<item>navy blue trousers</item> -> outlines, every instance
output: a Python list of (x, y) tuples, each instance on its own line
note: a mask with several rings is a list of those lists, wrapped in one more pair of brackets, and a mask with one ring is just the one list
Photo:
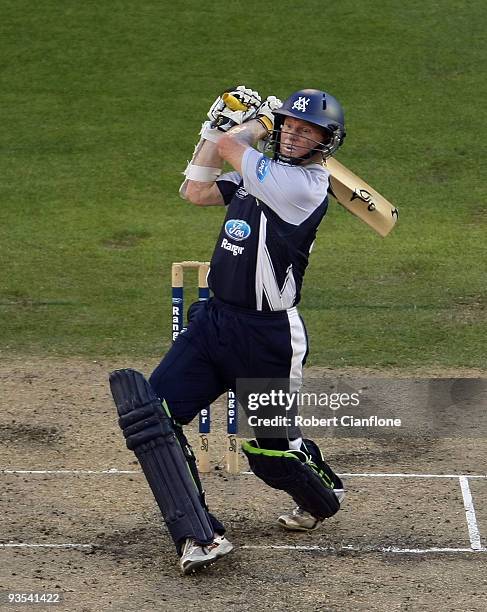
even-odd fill
[(175, 420), (182, 425), (187, 424), (204, 408), (210, 405), (229, 388), (235, 389), (236, 378), (273, 378), (280, 379), (299, 378), (308, 352), (306, 331), (301, 318), (295, 308), (286, 311), (268, 312), (251, 311), (227, 304), (213, 298), (200, 303), (185, 332), (180, 334), (174, 344), (151, 375), (150, 382), (159, 397), (164, 398)]

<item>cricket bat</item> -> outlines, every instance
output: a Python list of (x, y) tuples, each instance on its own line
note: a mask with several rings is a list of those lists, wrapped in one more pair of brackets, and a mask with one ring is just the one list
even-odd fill
[[(359, 177), (335, 159), (331, 157), (325, 160), (324, 165), (330, 173), (330, 182), (329, 191), (336, 201), (372, 228), (379, 234), (384, 237), (392, 230), (398, 218), (398, 210), (385, 198)], [(230, 93), (223, 93), (222, 98), (226, 106), (232, 110), (247, 110), (246, 106)]]
[(330, 174), (330, 184), (329, 191), (336, 200), (350, 212), (362, 220), (379, 234), (384, 237), (392, 230), (398, 218), (398, 210), (391, 203), (359, 177), (334, 158), (327, 158), (324, 163)]

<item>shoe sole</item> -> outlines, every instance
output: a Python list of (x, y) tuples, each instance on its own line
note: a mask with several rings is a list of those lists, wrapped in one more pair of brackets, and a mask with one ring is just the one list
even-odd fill
[(290, 531), (308, 532), (313, 531), (317, 529), (321, 526), (321, 522), (318, 522), (315, 526), (311, 527), (307, 527), (295, 525), (291, 525), (287, 523), (286, 522), (285, 520), (281, 520), (279, 517), (277, 523), (287, 530)]
[(206, 568), (214, 563), (219, 560), (220, 557), (217, 556), (210, 560), (189, 562), (188, 564), (181, 568), (182, 574), (185, 575), (193, 574), (200, 570), (202, 570)]

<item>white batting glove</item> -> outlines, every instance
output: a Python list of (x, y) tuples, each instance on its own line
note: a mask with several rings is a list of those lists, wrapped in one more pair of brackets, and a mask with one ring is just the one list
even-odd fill
[(269, 96), (260, 106), (257, 110), (256, 117), (266, 128), (271, 135), (274, 127), (274, 116), (273, 111), (281, 108), (282, 104), (281, 100), (274, 96)]
[(215, 101), (208, 112), (208, 117), (212, 123), (212, 127), (216, 127), (220, 130), (225, 132), (235, 125), (239, 125), (255, 117), (257, 110), (261, 105), (261, 98), (257, 91), (254, 91), (242, 85), (227, 92), (245, 106), (247, 110), (232, 110), (223, 100), (221, 95)]

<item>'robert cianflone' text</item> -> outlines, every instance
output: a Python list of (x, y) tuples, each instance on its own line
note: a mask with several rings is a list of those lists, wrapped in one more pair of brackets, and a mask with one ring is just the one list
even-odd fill
[(301, 427), (324, 427), (328, 428), (337, 427), (401, 427), (402, 423), (400, 418), (385, 418), (374, 415), (367, 417), (358, 417), (351, 415), (346, 415), (330, 417), (319, 417), (315, 416), (307, 417), (300, 415), (296, 415), (289, 417), (279, 415), (269, 418), (258, 417), (257, 415), (250, 415), (248, 418), (248, 424), (252, 427), (290, 427), (294, 426)]

